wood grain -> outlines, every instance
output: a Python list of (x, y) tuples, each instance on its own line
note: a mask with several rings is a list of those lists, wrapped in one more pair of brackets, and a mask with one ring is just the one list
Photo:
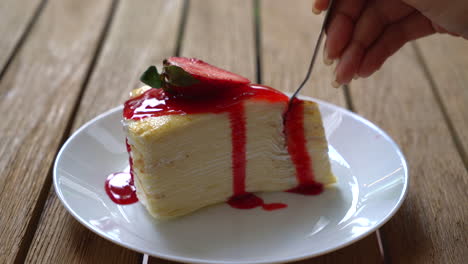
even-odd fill
[(43, 193), (42, 188), (50, 188), (50, 177), (49, 173), (53, 159), (66, 127), (87, 71), (110, 5), (110, 1), (96, 1), (50, 0), (23, 47), (11, 64), (0, 84), (1, 96), (0, 112), (2, 113), (2, 121), (0, 125), (0, 171), (0, 206), (1, 210), (0, 219), (0, 263), (11, 263), (24, 257), (22, 251), (27, 247), (34, 232), (35, 223), (39, 216), (35, 210), (43, 208), (44, 200), (37, 199)]
[[(294, 1), (294, 5), (288, 4), (281, 0), (263, 0), (260, 5), (262, 54), (262, 72), (264, 83), (285, 91), (292, 92), (297, 88), (304, 78), (324, 16), (314, 16), (311, 11), (311, 1), (307, 0)], [(302, 261), (297, 263), (382, 263), (382, 257), (379, 250), (377, 237), (375, 233), (364, 239), (338, 251), (316, 258)], [(325, 66), (322, 62), (322, 54), (319, 54), (310, 80), (300, 93), (302, 94), (325, 100), (340, 106), (346, 107), (343, 89), (334, 89), (330, 84), (332, 80), (334, 66)]]
[[(119, 105), (127, 98), (130, 90), (140, 85), (138, 78), (148, 65), (160, 63), (163, 58), (173, 55), (176, 45), (177, 34), (182, 6), (182, 1), (150, 0), (135, 0), (131, 1), (120, 1), (110, 31), (80, 104), (72, 129), (73, 132), (84, 123), (102, 112)], [(51, 190), (26, 262), (49, 263), (138, 263), (142, 255), (116, 245), (96, 235), (77, 222), (65, 209), (56, 196), (55, 192)]]
[(148, 259), (147, 260), (146, 263), (144, 262), (141, 263), (144, 264), (176, 264), (179, 262), (175, 262), (158, 258), (150, 257), (147, 255), (144, 256)]
[(0, 27), (0, 73), (2, 73), (4, 68), (13, 52), (18, 45), (23, 35), (27, 32), (28, 26), (36, 11), (40, 7), (41, 0), (2, 0), (0, 3), (0, 16), (1, 20)]
[(463, 158), (466, 167), (468, 167), (468, 102), (468, 41), (461, 38), (456, 38), (446, 35), (438, 35), (420, 40), (416, 43), (416, 47), (419, 49), (422, 60), (426, 67), (427, 73), (430, 77), (435, 90), (437, 99), (440, 99), (445, 111), (446, 117), (449, 119), (451, 128), (455, 134), (456, 143)]
[[(305, 76), (321, 26), (324, 17), (313, 15), (311, 11), (312, 2), (308, 0), (296, 0), (293, 5), (287, 5), (283, 0), (264, 0), (260, 2), (261, 32), (261, 49), (263, 82), (276, 88), (288, 92), (294, 92), (303, 80)], [(334, 65), (326, 66), (322, 63), (322, 48), (318, 55), (311, 78), (304, 88), (301, 90), (301, 94), (324, 100), (341, 106), (346, 107), (343, 89), (333, 89), (331, 85), (333, 75)]]
[(406, 46), (393, 57), (374, 77), (364, 80), (359, 80), (351, 84), (351, 95), (357, 112), (374, 122), (388, 132), (397, 142), (406, 156), (410, 170), (410, 190), (405, 202), (399, 211), (381, 230), (385, 251), (392, 263), (465, 263), (467, 258), (468, 238), (467, 226), (468, 212), (465, 207), (468, 203), (468, 174), (457, 151), (444, 118), (432, 92), (430, 82), (425, 75), (412, 46)]
[(182, 43), (181, 54), (182, 56), (199, 58), (209, 63), (244, 76), (254, 81), (256, 76), (255, 53), (252, 1), (227, 1), (205, 0), (191, 0), (187, 21), (187, 25)]

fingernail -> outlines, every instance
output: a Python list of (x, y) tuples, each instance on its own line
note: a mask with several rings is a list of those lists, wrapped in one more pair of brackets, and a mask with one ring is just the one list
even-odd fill
[(339, 88), (340, 86), (340, 85), (336, 80), (332, 82), (331, 85), (335, 88)]
[(318, 9), (314, 6), (313, 5), (312, 11), (314, 14), (319, 15), (320, 15), (322, 11)]
[(323, 61), (325, 65), (329, 66), (333, 64), (333, 60), (329, 58), (326, 50), (326, 47), (324, 47), (323, 52)]

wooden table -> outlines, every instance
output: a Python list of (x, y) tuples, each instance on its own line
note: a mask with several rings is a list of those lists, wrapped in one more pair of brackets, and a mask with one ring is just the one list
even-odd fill
[[(0, 263), (139, 263), (148, 261), (141, 254), (125, 249), (99, 237), (77, 222), (60, 203), (51, 185), (51, 170), (56, 153), (69, 135), (94, 116), (123, 102), (131, 89), (139, 85), (138, 76), (149, 65), (173, 55), (197, 57), (255, 80), (286, 91), (294, 90), (302, 79), (323, 17), (311, 15), (311, 0), (191, 0), (1, 0), (0, 5), (0, 155)], [(299, 263), (468, 263), (468, 154), (468, 41), (445, 36), (436, 36), (408, 44), (371, 78), (352, 82), (349, 86), (334, 90), (330, 85), (333, 69), (319, 64), (303, 93), (348, 108), (373, 121), (389, 133), (400, 145), (408, 160), (411, 179), (409, 195), (399, 212), (377, 232), (350, 246), (332, 253)], [(168, 261), (150, 258), (149, 263), (174, 263)]]

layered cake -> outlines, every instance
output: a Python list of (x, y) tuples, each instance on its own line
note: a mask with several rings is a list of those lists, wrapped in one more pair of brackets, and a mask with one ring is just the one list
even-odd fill
[(141, 79), (147, 85), (132, 91), (130, 99), (125, 102), (123, 116), (131, 167), (131, 178), (128, 183), (135, 185), (136, 195), (152, 216), (159, 219), (168, 219), (188, 214), (206, 206), (226, 202), (234, 208), (245, 209), (260, 207), (267, 210), (279, 209), (287, 206), (280, 203), (267, 204), (253, 193), (263, 192), (284, 191), (306, 195), (320, 194), (324, 187), (336, 181), (331, 171), (328, 153), (328, 146), (323, 127), (320, 112), (316, 103), (296, 99), (290, 104), (288, 96), (270, 87), (251, 84), (249, 80), (241, 76), (218, 68), (196, 59), (172, 57), (164, 61), (164, 67), (161, 75), (153, 65), (143, 75)]

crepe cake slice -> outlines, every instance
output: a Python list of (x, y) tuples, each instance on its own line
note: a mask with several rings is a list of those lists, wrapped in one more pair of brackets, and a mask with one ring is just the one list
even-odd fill
[(287, 191), (304, 195), (315, 195), (321, 193), (324, 186), (333, 184), (336, 180), (331, 171), (328, 153), (328, 146), (318, 105), (312, 101), (295, 100), (290, 107), (287, 96), (271, 87), (251, 84), (248, 79), (215, 67), (197, 59), (173, 58), (164, 61), (164, 70), (161, 75), (152, 66), (142, 77), (142, 81), (150, 85), (133, 90), (124, 108), (124, 123), (132, 166), (131, 170), (138, 198), (154, 218), (167, 219), (185, 215), (207, 206), (227, 201), (233, 208), (246, 209), (262, 206), (266, 210), (280, 209), (287, 206), (281, 203), (267, 204), (253, 193), (259, 192)]

